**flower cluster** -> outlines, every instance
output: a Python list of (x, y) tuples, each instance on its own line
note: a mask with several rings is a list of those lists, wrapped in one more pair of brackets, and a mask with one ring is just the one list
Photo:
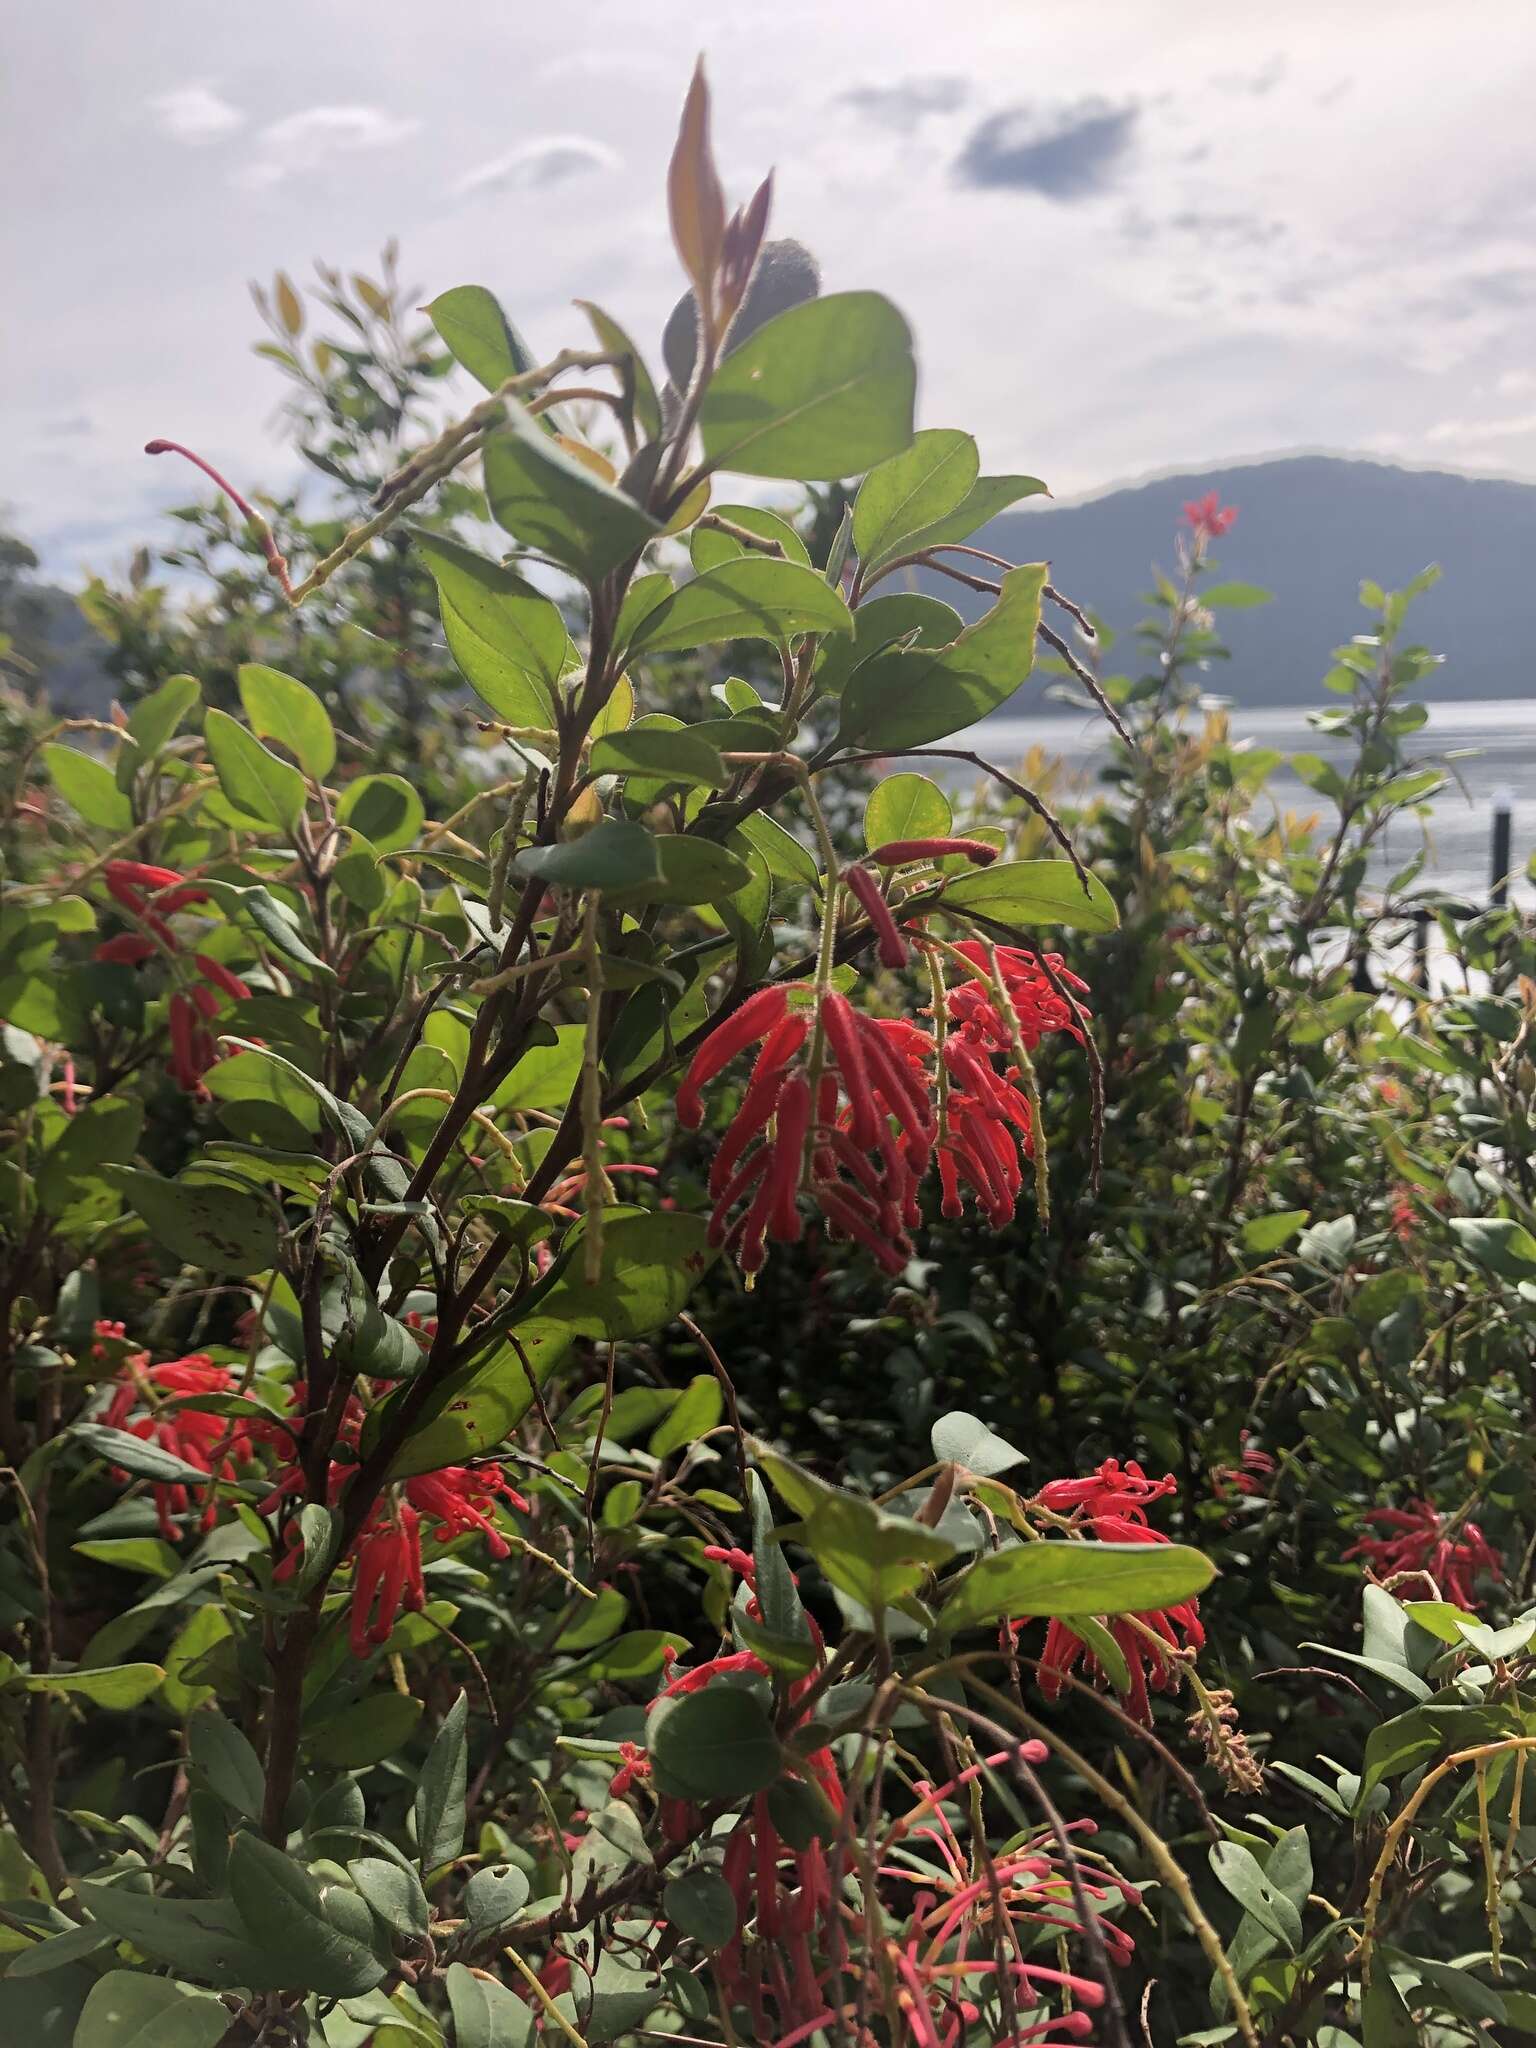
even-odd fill
[(139, 928), (103, 941), (96, 949), (97, 960), (133, 966), (160, 954), (188, 970), (169, 998), (168, 1018), (171, 1041), (170, 1073), (188, 1093), (204, 1094), (203, 1076), (221, 1057), (210, 1023), (222, 1006), (221, 999), (241, 1000), (251, 995), (247, 984), (224, 965), (202, 952), (187, 952), (168, 921), (179, 910), (208, 900), (209, 892), (173, 869), (122, 859), (107, 862), (104, 872), (108, 892)]
[(1238, 514), (1236, 506), (1221, 506), (1219, 493), (1213, 489), (1201, 499), (1187, 502), (1183, 509), (1183, 520), (1191, 528), (1197, 545), (1225, 535), (1235, 523)]
[[(863, 1244), (889, 1273), (900, 1273), (912, 1255), (920, 1185), (936, 1159), (946, 1216), (959, 1216), (967, 1187), (995, 1229), (1013, 1216), (1035, 1140), (1026, 1073), (1030, 1056), (1048, 1032), (1083, 1037), (1075, 1001), (1064, 990), (1087, 991), (1057, 958), (967, 941), (947, 951), (964, 973), (943, 995), (943, 1033), (933, 1033), (904, 1018), (876, 1018), (858, 1010), (838, 990), (777, 984), (758, 991), (709, 1033), (694, 1055), (676, 1098), (678, 1120), (690, 1130), (703, 1122), (703, 1090), (740, 1053), (760, 1047), (743, 1096), (712, 1164), (710, 1242), (733, 1248), (743, 1272), (756, 1273), (765, 1261), (767, 1243), (798, 1240), (803, 1227), (797, 1197), (803, 1189), (834, 1234)], [(965, 842), (897, 842), (878, 851), (909, 856), (914, 846), (952, 846)], [(897, 944), (905, 944), (877, 890), (875, 895)]]
[[(1171, 1540), (1148, 1525), (1146, 1504), (1178, 1491), (1171, 1473), (1158, 1481), (1147, 1476), (1137, 1462), (1108, 1459), (1086, 1478), (1048, 1482), (1036, 1498), (1041, 1506), (1088, 1530), (1100, 1541), (1161, 1544)], [(1193, 1597), (1165, 1609), (1111, 1618), (1106, 1625), (1125, 1661), (1131, 1682), (1125, 1697), (1129, 1712), (1144, 1725), (1151, 1725), (1149, 1690), (1173, 1691), (1178, 1683), (1175, 1654), (1199, 1650), (1206, 1638)], [(1080, 1661), (1086, 1677), (1103, 1686), (1112, 1682), (1085, 1642), (1063, 1618), (1050, 1620), (1040, 1664), (1041, 1687), (1049, 1699), (1059, 1698), (1069, 1674)]]
[[(147, 1352), (135, 1352), (122, 1364), (103, 1422), (160, 1448), (210, 1476), (206, 1496), (196, 1502), (191, 1480), (153, 1483), (160, 1530), (172, 1544), (183, 1534), (176, 1518), (196, 1512), (196, 1526), (205, 1532), (216, 1522), (215, 1480), (235, 1481), (266, 1452), (278, 1460), (256, 1512), (271, 1516), (305, 1491), (300, 1456), (308, 1398), (307, 1382), (295, 1381), (288, 1390), (289, 1415), (237, 1419), (185, 1405), (191, 1397), (236, 1392), (237, 1376), (202, 1353), (152, 1366)], [(422, 1547), (424, 1531), (442, 1545), (464, 1535), (479, 1536), (493, 1560), (508, 1557), (512, 1545), (494, 1518), (499, 1503), (528, 1514), (529, 1503), (497, 1465), (480, 1467), (450, 1466), (412, 1477), (375, 1503), (349, 1554), (354, 1567), (350, 1595), (350, 1644), (359, 1658), (387, 1640), (402, 1609), (417, 1611), (425, 1604)], [(355, 1468), (366, 1410), (355, 1397), (347, 1399), (328, 1474), (327, 1499), (332, 1507), (343, 1502)], [(302, 1560), (297, 1517), (284, 1528), (287, 1554), (276, 1567), (278, 1580), (292, 1576)], [(121, 1324), (97, 1324), (96, 1356), (123, 1340)]]
[(1342, 1554), (1345, 1560), (1364, 1558), (1377, 1579), (1399, 1581), (1391, 1590), (1408, 1598), (1413, 1580), (1420, 1580), (1429, 1598), (1445, 1599), (1463, 1610), (1475, 1610), (1479, 1602), (1472, 1586), (1479, 1572), (1497, 1583), (1502, 1579), (1503, 1562), (1474, 1521), (1447, 1522), (1429, 1501), (1413, 1500), (1406, 1508), (1378, 1507), (1367, 1510), (1366, 1519), (1391, 1534), (1363, 1538)]
[[(890, 1956), (913, 2040), (921, 2048), (959, 2048), (981, 2015), (976, 1993), (1005, 1972), (1016, 2003), (1031, 2008), (1018, 2026), (998, 2039), (998, 2048), (1090, 2037), (1091, 2011), (1104, 2004), (1105, 1988), (1096, 1980), (1029, 1958), (1034, 1928), (1052, 1929), (1059, 1946), (1064, 1938), (1082, 1932), (1073, 1878), (1052, 1831), (1044, 1828), (997, 1857), (968, 1855), (946, 1808), (966, 1786), (1017, 1758), (1031, 1765), (1047, 1761), (1046, 1745), (1033, 1740), (984, 1759), (938, 1788), (921, 1779), (913, 1787), (918, 1804), (890, 1829), (877, 1868), (887, 1884), (915, 1887), (910, 1917)], [(1089, 1862), (1080, 1840), (1097, 1832), (1094, 1820), (1081, 1818), (1066, 1825), (1081, 1893), (1093, 1909), (1106, 1960), (1116, 1968), (1130, 1963), (1135, 1945), (1130, 1935), (1101, 1909), (1118, 1900), (1139, 1905), (1140, 1892), (1100, 1859)], [(1041, 1997), (1059, 1989), (1071, 1992), (1076, 2008), (1050, 2017), (1038, 2017)], [(906, 1844), (921, 1843), (924, 1854), (914, 1854)]]

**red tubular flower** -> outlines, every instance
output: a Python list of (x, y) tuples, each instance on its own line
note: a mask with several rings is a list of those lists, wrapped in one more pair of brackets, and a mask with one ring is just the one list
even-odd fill
[(150, 939), (139, 934), (124, 932), (101, 943), (95, 949), (95, 960), (117, 964), (137, 965), (154, 956), (156, 948)]
[(1379, 1507), (1367, 1511), (1366, 1520), (1394, 1534), (1363, 1538), (1342, 1554), (1345, 1560), (1364, 1558), (1376, 1578), (1405, 1580), (1392, 1588), (1399, 1598), (1412, 1597), (1411, 1579), (1423, 1581), (1420, 1597), (1441, 1598), (1464, 1610), (1476, 1611), (1480, 1600), (1472, 1588), (1479, 1573), (1485, 1573), (1496, 1584), (1503, 1580), (1503, 1561), (1474, 1521), (1448, 1522), (1429, 1501), (1412, 1500), (1406, 1509)]
[[(1087, 1478), (1049, 1482), (1039, 1493), (1039, 1504), (1058, 1514), (1070, 1514), (1099, 1541), (1165, 1544), (1170, 1540), (1147, 1524), (1146, 1504), (1178, 1491), (1172, 1474), (1156, 1481), (1144, 1473), (1138, 1462), (1109, 1459)], [(1149, 1689), (1176, 1690), (1177, 1670), (1174, 1653), (1199, 1650), (1205, 1639), (1195, 1598), (1165, 1608), (1107, 1620), (1105, 1626), (1123, 1654), (1131, 1682), (1124, 1697), (1129, 1712), (1144, 1725), (1151, 1725)], [(1103, 1687), (1112, 1683), (1081, 1637), (1061, 1618), (1050, 1620), (1040, 1663), (1040, 1686), (1047, 1699), (1059, 1698), (1070, 1671), (1081, 1662), (1085, 1676)], [(1155, 1641), (1132, 1622), (1143, 1624)]]
[(252, 992), (244, 981), (221, 963), (202, 953), (193, 955), (194, 964), (204, 979), (232, 999), (241, 1000), (248, 998)]
[(144, 889), (157, 890), (182, 883), (184, 878), (179, 872), (162, 866), (123, 859), (114, 859), (105, 863), (103, 873), (110, 890), (114, 885), (140, 890)]
[(1191, 528), (1198, 542), (1221, 537), (1231, 529), (1238, 515), (1236, 506), (1221, 506), (1219, 493), (1213, 489), (1200, 500), (1185, 502), (1182, 518)]
[(676, 1113), (684, 1128), (697, 1128), (703, 1117), (702, 1089), (745, 1047), (764, 1039), (787, 1015), (787, 992), (782, 986), (771, 986), (758, 991), (712, 1030), (696, 1051), (677, 1094)]
[(844, 871), (843, 879), (867, 916), (878, 937), (878, 955), (883, 966), (898, 969), (908, 963), (908, 949), (878, 882), (868, 868), (856, 865)]
[(985, 842), (965, 837), (937, 837), (901, 840), (886, 842), (871, 852), (869, 859), (879, 866), (894, 866), (916, 861), (925, 861), (960, 855), (979, 865), (990, 865), (998, 856), (998, 849)]
[(417, 1612), (426, 1604), (421, 1561), (420, 1516), (408, 1503), (399, 1503), (392, 1517), (387, 1514), (364, 1530), (357, 1543), (350, 1611), (349, 1641), (353, 1655), (361, 1659), (389, 1639), (402, 1606)]
[[(248, 1461), (254, 1440), (247, 1427), (218, 1414), (170, 1406), (167, 1398), (227, 1392), (236, 1385), (235, 1375), (200, 1353), (150, 1367), (147, 1352), (131, 1356), (121, 1369), (112, 1397), (102, 1419), (106, 1425), (156, 1445), (210, 1476), (234, 1481), (237, 1464)], [(178, 1542), (181, 1532), (173, 1518), (188, 1513), (194, 1504), (189, 1482), (156, 1482), (152, 1488), (161, 1533), (169, 1543)], [(217, 1512), (211, 1496), (199, 1515), (199, 1528), (213, 1527)], [(120, 1338), (122, 1325), (98, 1325), (98, 1333)], [(131, 1478), (127, 1471), (114, 1475), (126, 1486)]]
[(525, 1514), (531, 1512), (528, 1500), (513, 1488), (501, 1468), (448, 1467), (406, 1481), (405, 1490), (408, 1503), (437, 1524), (433, 1538), (443, 1544), (466, 1532), (477, 1531), (485, 1537), (488, 1553), (498, 1561), (510, 1554), (510, 1545), (491, 1519), (498, 1497)]

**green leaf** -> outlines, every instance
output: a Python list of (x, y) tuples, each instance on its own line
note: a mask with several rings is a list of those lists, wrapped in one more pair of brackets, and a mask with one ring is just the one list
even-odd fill
[(939, 1418), (932, 1426), (931, 1441), (936, 1460), (954, 1462), (979, 1477), (992, 1477), (1026, 1462), (1026, 1456), (973, 1415), (965, 1411), (952, 1411)]
[(1178, 1544), (1115, 1543), (1044, 1540), (985, 1555), (959, 1575), (941, 1610), (942, 1623), (951, 1631), (1027, 1616), (1109, 1615), (1148, 1612), (1181, 1602), (1203, 1591), (1215, 1575), (1215, 1566), (1199, 1552)]
[(819, 871), (812, 853), (786, 827), (766, 813), (754, 813), (742, 820), (739, 831), (762, 858), (775, 883), (815, 889), (819, 887)]
[(460, 364), (488, 390), (495, 390), (509, 377), (524, 374), (537, 365), (533, 356), (489, 289), (478, 286), (449, 288), (424, 308), (442, 341)]
[(662, 425), (662, 411), (650, 371), (624, 329), (601, 308), (589, 301), (578, 299), (575, 303), (587, 316), (600, 348), (613, 355), (629, 359), (635, 421), (647, 439), (658, 438)]
[(221, 2002), (211, 1995), (188, 1992), (170, 1980), (130, 1970), (112, 1970), (96, 1983), (85, 2003), (74, 2037), (73, 2048), (215, 2048), (229, 2028), (229, 2013)]
[(331, 721), (320, 699), (303, 682), (261, 664), (243, 664), (237, 673), (241, 701), (253, 731), (263, 738), (279, 741), (309, 777), (322, 781), (336, 763), (336, 741)]
[(417, 842), (426, 815), (418, 792), (403, 777), (393, 774), (374, 774), (361, 777), (346, 787), (337, 806), (338, 822), (363, 835), (381, 855), (397, 851)]
[(605, 819), (578, 838), (524, 850), (512, 861), (515, 872), (566, 888), (614, 890), (630, 887), (661, 875), (656, 838), (641, 825), (621, 820)]
[(191, 1767), (207, 1789), (236, 1814), (250, 1820), (260, 1820), (265, 1793), (265, 1777), (259, 1757), (246, 1736), (219, 1712), (206, 1708), (192, 1715), (187, 1726), (188, 1754)]
[(993, 518), (1025, 497), (1050, 494), (1039, 478), (1021, 475), (1006, 475), (994, 477), (980, 477), (954, 511), (915, 532), (905, 536), (903, 552), (915, 552), (966, 541)]
[(309, 1503), (302, 1509), (299, 1519), (302, 1565), (293, 1583), (295, 1597), (301, 1600), (319, 1584), (332, 1564), (340, 1534), (340, 1516), (338, 1512), (319, 1503)]
[(186, 715), (201, 699), (201, 685), (195, 676), (180, 674), (170, 677), (156, 689), (138, 701), (128, 716), (128, 733), (137, 745), (139, 759), (152, 758), (174, 735)]
[(181, 1568), (181, 1561), (171, 1546), (158, 1537), (132, 1537), (91, 1542), (77, 1542), (71, 1546), (75, 1553), (104, 1564), (145, 1574), (163, 1581), (173, 1577)]
[(217, 1988), (247, 1987), (252, 1990), (287, 1988), (294, 1982), (281, 1956), (272, 1956), (251, 1942), (230, 1899), (192, 1900), (153, 1897), (101, 1882), (80, 1882), (76, 1893), (93, 1919), (116, 1938), (130, 1941), (148, 1957), (174, 1966), (179, 1975), (208, 1979)]
[(1450, 1228), (1470, 1255), (1502, 1277), (1514, 1281), (1536, 1280), (1536, 1239), (1518, 1222), (1504, 1218), (1452, 1217)]
[(1091, 875), (1083, 883), (1070, 861), (1050, 859), (999, 863), (989, 867), (964, 871), (946, 882), (943, 899), (945, 908), (973, 912), (1011, 926), (1058, 925), (1099, 933), (1115, 930), (1119, 923), (1117, 907), (1105, 886)]
[(746, 554), (716, 565), (684, 586), (642, 620), (631, 643), (631, 653), (689, 649), (721, 641), (752, 638), (783, 644), (796, 635), (811, 632), (852, 633), (854, 620), (841, 594), (810, 567), (757, 554)]
[(412, 1734), (422, 1714), (422, 1700), (389, 1691), (365, 1698), (317, 1725), (312, 1731), (311, 1746), (314, 1756), (321, 1762), (340, 1770), (362, 1770), (396, 1753)]
[[(20, 1980), (47, 1974), (99, 1951), (114, 1939), (109, 1931), (89, 1923), (43, 1939), (28, 1948), (6, 1953), (5, 1981)], [(5, 2018), (3, 2004), (0, 2004), (0, 2019)]]
[(291, 832), (304, 810), (307, 795), (304, 775), (296, 767), (279, 759), (239, 722), (218, 708), (207, 711), (203, 735), (223, 792), (231, 803), (250, 817)]
[(874, 656), (855, 670), (843, 692), (839, 743), (905, 750), (936, 740), (977, 722), (1006, 702), (1032, 672), (1046, 564), (1027, 564), (1008, 571), (1002, 577), (1000, 594), (991, 609), (945, 647), (897, 649)]
[(334, 970), (314, 952), (303, 936), (297, 912), (263, 885), (241, 886), (210, 877), (203, 883), (226, 910), (243, 913), (281, 954), (326, 979), (335, 980)]
[(490, 1931), (511, 1921), (529, 1900), (531, 1893), (530, 1881), (521, 1869), (510, 1863), (477, 1870), (470, 1878), (464, 1892), (464, 1910), (472, 1926), (478, 1931)]
[(864, 478), (853, 507), (852, 540), (866, 572), (902, 550), (901, 543), (957, 510), (978, 478), (979, 457), (973, 436), (956, 430), (932, 429), (917, 433), (908, 448), (877, 466)]
[(122, 1665), (27, 1676), (26, 1684), (28, 1691), (71, 1695), (86, 1698), (96, 1705), (122, 1712), (136, 1707), (158, 1690), (166, 1675), (162, 1667), (148, 1663), (134, 1663)]
[[(809, 555), (801, 536), (786, 519), (763, 507), (724, 504), (709, 507), (710, 513), (764, 539), (775, 542), (783, 551), (782, 559), (809, 565)], [(695, 527), (690, 538), (690, 558), (696, 571), (702, 574), (723, 562), (760, 552), (735, 536), (709, 523), (701, 523)]]
[(604, 736), (595, 742), (589, 756), (589, 767), (594, 774), (642, 773), (655, 778), (662, 788), (679, 786), (722, 789), (729, 776), (716, 749), (687, 730), (642, 726)]
[(1365, 1990), (1361, 2007), (1361, 2023), (1364, 2048), (1419, 2048), (1423, 2038), (1401, 1993), (1384, 1964), (1379, 1962)]
[(143, 1105), (129, 1099), (108, 1097), (77, 1110), (44, 1157), (36, 1177), (39, 1205), (55, 1215), (86, 1189), (102, 1164), (129, 1162), (135, 1150), (143, 1122)]
[(705, 393), (699, 421), (707, 466), (753, 475), (829, 481), (861, 473), (910, 444), (915, 384), (912, 337), (905, 321), (891, 302), (875, 292), (852, 292), (811, 300), (771, 318), (724, 359)]
[(689, 835), (660, 835), (653, 842), (660, 869), (659, 878), (622, 891), (625, 902), (643, 900), (687, 905), (718, 904), (750, 884), (753, 872), (742, 858), (717, 842)]
[(100, 761), (74, 747), (60, 743), (48, 743), (40, 751), (54, 786), (85, 823), (116, 833), (124, 832), (134, 823), (130, 800), (118, 787), (113, 772)]
[(508, 1327), (516, 1340), (459, 1369), (433, 1398), (390, 1474), (399, 1479), (478, 1456), (502, 1441), (533, 1404), (529, 1370), (540, 1384), (578, 1338), (618, 1342), (650, 1333), (670, 1320), (686, 1302), (694, 1281), (709, 1261), (704, 1219), (689, 1214), (611, 1208), (605, 1221), (601, 1275), (595, 1287), (586, 1284), (579, 1246)]
[(367, 1947), (330, 1925), (323, 1913), (319, 1888), (307, 1871), (280, 1850), (248, 1831), (235, 1836), (229, 1858), (228, 1879), (234, 1903), (252, 1941), (271, 1955), (285, 1959), (287, 1981), (326, 1997), (353, 1998), (376, 1987), (385, 1978), (385, 1968)]
[(210, 1180), (165, 1180), (153, 1173), (122, 1167), (107, 1167), (106, 1172), (147, 1225), (154, 1239), (178, 1259), (206, 1268), (210, 1273), (242, 1276), (268, 1269), (276, 1260), (279, 1238), (278, 1222), (268, 1201)]
[(1303, 1209), (1268, 1212), (1253, 1218), (1242, 1226), (1239, 1236), (1245, 1250), (1259, 1255), (1277, 1250), (1292, 1239), (1306, 1222), (1310, 1211)]
[(1273, 593), (1258, 586), (1240, 582), (1225, 582), (1201, 588), (1197, 593), (1197, 603), (1209, 609), (1249, 609), (1273, 602)]
[(436, 581), (448, 644), (465, 675), (497, 716), (514, 725), (548, 726), (553, 722), (554, 688), (575, 654), (565, 623), (557, 607), (517, 573), (445, 537), (418, 532), (413, 537)]
[(549, 556), (592, 587), (626, 558), (639, 553), (660, 528), (638, 504), (556, 446), (514, 401), (508, 401), (508, 425), (488, 442), (484, 456), (485, 486), (495, 520), (525, 546)]
[(108, 1459), (114, 1466), (160, 1483), (207, 1485), (209, 1474), (156, 1442), (118, 1428), (97, 1422), (84, 1421), (71, 1424), (67, 1434), (84, 1442), (94, 1454)]
[(661, 1459), (703, 1437), (720, 1422), (724, 1409), (724, 1396), (719, 1383), (712, 1374), (696, 1375), (652, 1435), (647, 1448), (650, 1456)]
[(1356, 1813), (1363, 1812), (1370, 1794), (1378, 1784), (1424, 1765), (1444, 1751), (1470, 1748), (1522, 1732), (1518, 1717), (1498, 1706), (1433, 1704), (1417, 1706), (1374, 1727), (1367, 1738), (1360, 1787), (1355, 1803)]
[(920, 591), (896, 591), (864, 601), (854, 610), (854, 637), (835, 636), (823, 644), (813, 672), (819, 693), (834, 697), (844, 690), (856, 669), (899, 644), (920, 648), (940, 649), (958, 641), (965, 624), (952, 605)]
[(1269, 1882), (1263, 1869), (1251, 1851), (1239, 1843), (1225, 1839), (1213, 1845), (1209, 1852), (1210, 1865), (1219, 1882), (1266, 1931), (1274, 1935), (1289, 1953), (1294, 1953), (1302, 1939), (1302, 1922), (1295, 1904)]
[(866, 803), (863, 825), (864, 843), (869, 850), (894, 841), (949, 836), (954, 821), (949, 799), (937, 785), (921, 774), (903, 772), (886, 777), (874, 787)]
[(449, 1709), (433, 1741), (419, 1778), (413, 1807), (420, 1867), (424, 1876), (458, 1856), (464, 1844), (466, 1817), (468, 1700), (462, 1689)]
[(930, 1571), (955, 1556), (952, 1539), (913, 1520), (892, 1513), (863, 1498), (834, 1489), (790, 1461), (758, 1447), (757, 1460), (801, 1519), (776, 1532), (808, 1548), (828, 1581), (875, 1616), (903, 1600), (920, 1588)]
[(419, 1940), (429, 1932), (430, 1908), (421, 1883), (414, 1872), (381, 1856), (350, 1861), (346, 1868), (364, 1902), (387, 1935), (406, 1940)]
[(663, 1911), (672, 1925), (707, 1949), (717, 1951), (724, 1948), (737, 1933), (738, 1919), (734, 1895), (719, 1871), (707, 1863), (696, 1863), (666, 1884), (662, 1896)]
[(443, 1977), (453, 2023), (455, 2048), (524, 2048), (533, 2036), (533, 2012), (528, 2002), (497, 1981), (475, 1973), (460, 1963), (451, 1963)]
[(649, 1716), (647, 1740), (657, 1790), (665, 1796), (697, 1801), (736, 1800), (765, 1789), (778, 1777), (781, 1766), (781, 1746), (765, 1708), (754, 1695), (734, 1686), (717, 1684), (658, 1703)]

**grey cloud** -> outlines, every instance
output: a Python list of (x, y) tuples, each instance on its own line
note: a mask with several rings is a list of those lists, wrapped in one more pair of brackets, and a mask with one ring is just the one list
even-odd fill
[(1252, 72), (1216, 74), (1212, 82), (1221, 89), (1257, 97), (1266, 97), (1282, 81), (1287, 69), (1286, 57), (1277, 51), (1263, 64)]
[(970, 92), (969, 82), (958, 76), (918, 76), (881, 85), (858, 86), (839, 94), (836, 104), (846, 105), (879, 125), (902, 129), (928, 115), (956, 111), (966, 102)]
[(78, 438), (86, 436), (94, 431), (94, 421), (86, 413), (57, 417), (41, 422), (37, 430), (40, 438), (51, 440)]
[(585, 173), (616, 168), (621, 160), (611, 147), (594, 139), (577, 135), (539, 137), (468, 172), (453, 184), (452, 195), (460, 199), (503, 190), (548, 188)]
[(1176, 232), (1193, 235), (1210, 244), (1226, 247), (1262, 247), (1274, 242), (1286, 233), (1286, 226), (1282, 221), (1240, 211), (1227, 212), (1187, 209), (1169, 216), (1167, 226)]
[(1109, 184), (1113, 170), (1127, 150), (1138, 118), (1138, 108), (1093, 98), (1058, 108), (1013, 107), (988, 118), (974, 130), (954, 168), (959, 183), (980, 189), (1031, 191), (1065, 203), (1087, 198)]
[(1439, 289), (1412, 302), (1408, 309), (1411, 315), (1453, 321), (1468, 319), (1482, 313), (1521, 313), (1536, 305), (1536, 266), (1502, 268), (1452, 277)]

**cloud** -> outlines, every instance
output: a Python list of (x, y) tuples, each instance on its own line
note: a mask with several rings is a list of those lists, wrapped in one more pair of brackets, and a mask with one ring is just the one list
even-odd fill
[(382, 109), (364, 104), (318, 105), (281, 118), (260, 130), (254, 155), (239, 175), (238, 182), (250, 190), (269, 189), (292, 175), (316, 172), (334, 157), (386, 148), (409, 138), (421, 125), (413, 118), (396, 116)]
[(550, 187), (582, 174), (617, 168), (622, 160), (611, 147), (592, 138), (576, 135), (558, 135), (536, 138), (464, 174), (451, 188), (454, 198), (466, 198), (499, 191)]
[(954, 168), (959, 183), (980, 189), (1031, 191), (1064, 203), (1082, 199), (1107, 186), (1113, 169), (1127, 149), (1139, 114), (1134, 105), (1115, 106), (1093, 97), (1057, 109), (1011, 108), (983, 120), (972, 133)]
[(1277, 52), (1254, 71), (1246, 73), (1216, 73), (1211, 82), (1222, 90), (1263, 98), (1274, 90), (1286, 74), (1287, 62), (1284, 55)]
[(1166, 225), (1176, 232), (1193, 235), (1209, 246), (1257, 248), (1268, 245), (1286, 233), (1286, 225), (1282, 221), (1251, 212), (1187, 209), (1169, 216)]
[(954, 112), (968, 99), (970, 87), (966, 80), (957, 76), (928, 76), (903, 79), (886, 84), (855, 87), (838, 94), (835, 104), (848, 106), (878, 124), (902, 130), (930, 114)]
[(180, 143), (193, 146), (208, 144), (234, 132), (244, 125), (246, 117), (242, 111), (221, 97), (205, 83), (191, 83), (150, 99), (147, 104), (152, 119), (163, 134)]
[(94, 423), (89, 415), (82, 413), (54, 418), (41, 422), (37, 430), (39, 438), (54, 440), (81, 438), (94, 432)]

